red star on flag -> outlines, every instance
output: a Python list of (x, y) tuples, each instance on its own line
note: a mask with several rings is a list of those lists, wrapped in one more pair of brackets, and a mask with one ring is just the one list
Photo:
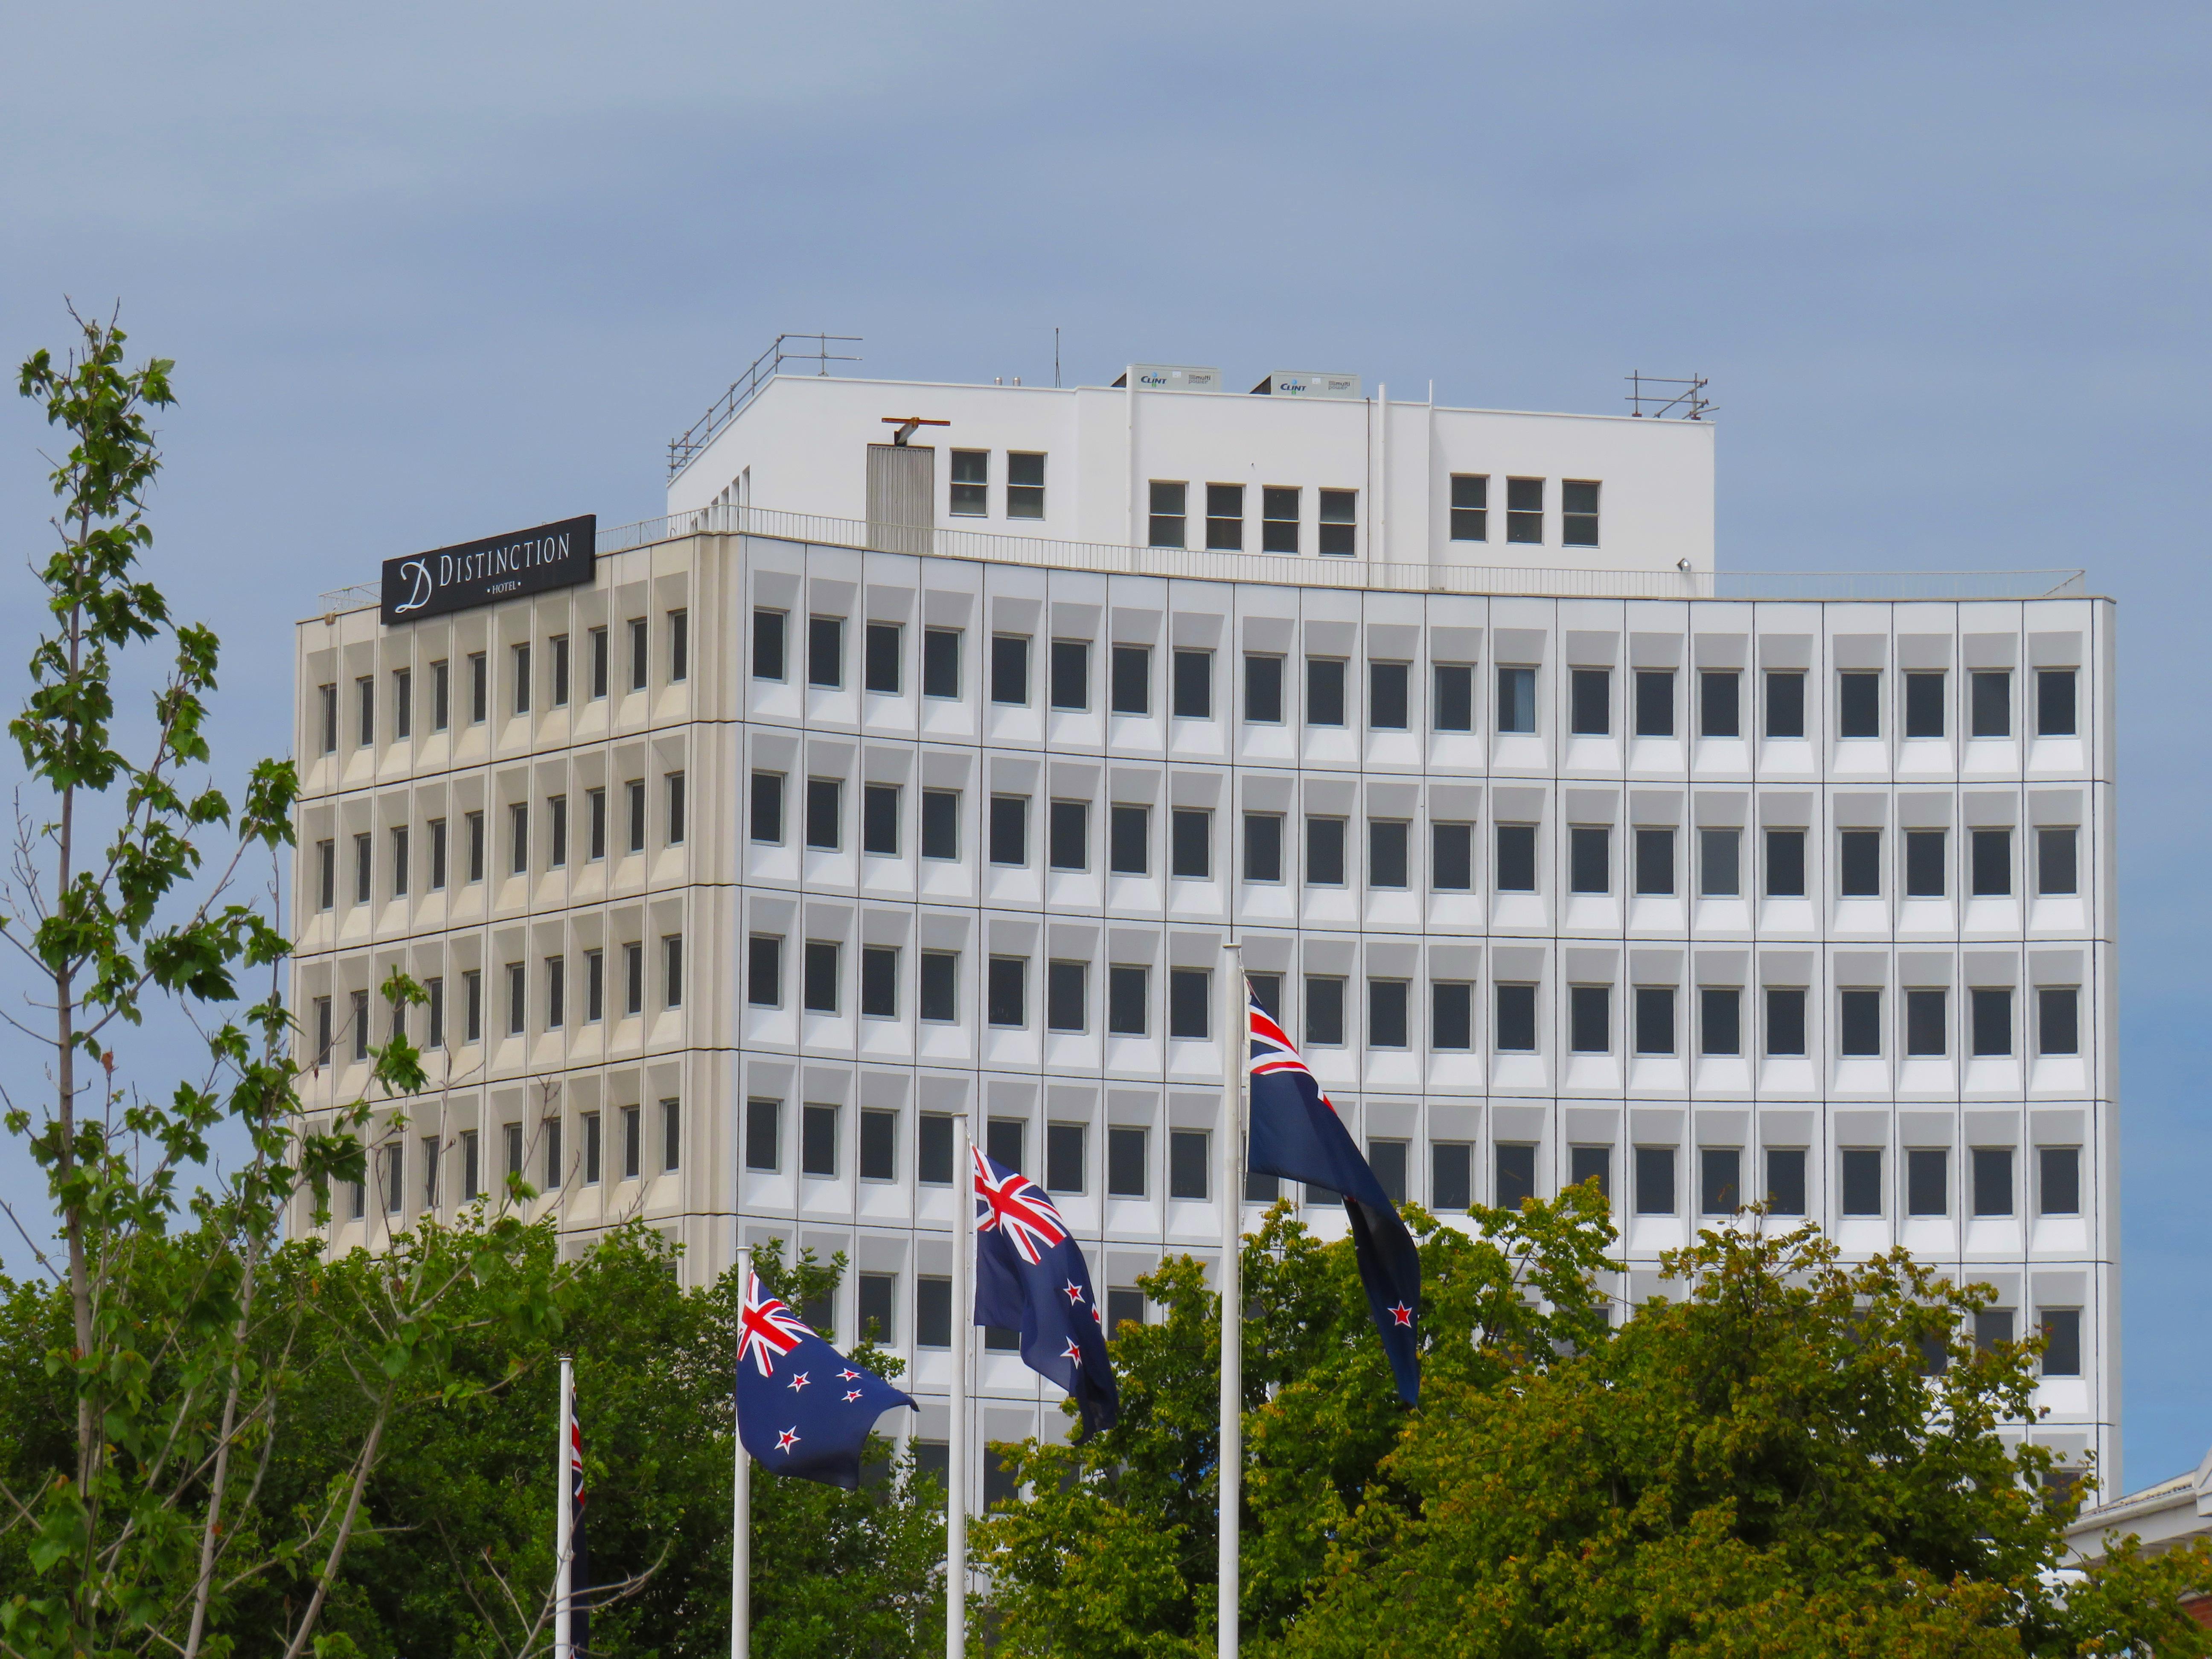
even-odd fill
[(799, 1441), (799, 1437), (796, 1433), (794, 1428), (781, 1431), (776, 1449), (787, 1452)]
[(1080, 1304), (1084, 1299), (1084, 1291), (1072, 1281), (1067, 1281), (1065, 1286), (1065, 1291), (1073, 1304)]
[(788, 1386), (793, 1391), (801, 1390), (809, 1382), (809, 1376), (805, 1373), (799, 1373), (794, 1375)]
[(859, 1379), (862, 1374), (850, 1367), (838, 1373), (839, 1380), (844, 1380), (849, 1382)]
[(1410, 1327), (1413, 1321), (1412, 1310), (1401, 1302), (1389, 1310), (1395, 1324), (1399, 1326)]
[(1079, 1361), (1081, 1358), (1081, 1352), (1076, 1341), (1071, 1337), (1060, 1358)]
[(863, 1391), (854, 1389), (846, 1394), (843, 1397), (844, 1401), (848, 1403), (862, 1398)]

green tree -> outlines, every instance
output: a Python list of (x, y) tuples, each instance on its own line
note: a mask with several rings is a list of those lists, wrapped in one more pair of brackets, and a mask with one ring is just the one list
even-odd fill
[(1783, 1236), (1713, 1231), (1668, 1260), (1667, 1272), (1692, 1287), (1685, 1300), (1649, 1303), (1610, 1341), (1493, 1389), (1439, 1376), (1385, 1464), (1385, 1478), (1416, 1501), (1366, 1504), (1334, 1540), (1313, 1600), (1278, 1646), (1301, 1659), (1335, 1656), (1971, 1656), (2206, 1652), (2208, 1637), (2179, 1610), (2180, 1592), (2212, 1583), (2212, 1560), (2203, 1546), (2148, 1562), (2126, 1551), (2070, 1588), (2056, 1577), (2080, 1496), (2051, 1483), (2054, 1455), (1999, 1431), (2032, 1420), (2037, 1340), (1979, 1351), (1967, 1334), (1988, 1291), (1954, 1286), (1899, 1252), (1850, 1267), (1814, 1228)]

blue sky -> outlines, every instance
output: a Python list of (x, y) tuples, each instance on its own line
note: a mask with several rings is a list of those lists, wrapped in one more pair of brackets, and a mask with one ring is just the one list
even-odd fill
[[(1108, 380), (1128, 360), (1337, 367), (1457, 404), (1610, 411), (1627, 371), (1709, 374), (1719, 406), (1719, 555), (1738, 568), (2081, 567), (2121, 604), (2124, 1262), (2127, 1484), (2191, 1466), (2212, 1440), (2212, 1278), (2205, 1269), (2207, 981), (2204, 473), (2210, 13), (2177, 5), (1600, 3), (1037, 5), (411, 3), (332, 9), (218, 0), (195, 8), (86, 1), (9, 12), (9, 94), (0, 104), (0, 349), (64, 340), (61, 295), (124, 310), (137, 345), (176, 358), (182, 404), (165, 419), (157, 567), (180, 605), (230, 641), (222, 740), (236, 753), (287, 744), (291, 620), (391, 554), (587, 510), (614, 524), (658, 512), (663, 448), (780, 330), (861, 334), (868, 374), (1048, 380), (1056, 324), (1070, 380)], [(43, 550), (35, 420), (0, 404), (0, 516), (14, 557)], [(28, 623), (0, 606), (0, 660), (21, 661)], [(173, 1064), (158, 1026), (139, 1041), (149, 1075)]]

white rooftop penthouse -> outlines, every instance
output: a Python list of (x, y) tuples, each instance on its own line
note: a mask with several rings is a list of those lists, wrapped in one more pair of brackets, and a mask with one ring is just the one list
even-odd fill
[(742, 385), (672, 448), (669, 514), (730, 506), (863, 521), (878, 528), (870, 544), (886, 545), (885, 528), (963, 530), (1079, 544), (1351, 560), (1373, 565), (1510, 566), (1536, 569), (1710, 573), (1714, 565), (1713, 426), (1700, 421), (1459, 409), (1363, 392), (1358, 376), (1273, 374), (1254, 393), (1224, 392), (1219, 370), (1134, 366), (1110, 388), (962, 385), (782, 374)]

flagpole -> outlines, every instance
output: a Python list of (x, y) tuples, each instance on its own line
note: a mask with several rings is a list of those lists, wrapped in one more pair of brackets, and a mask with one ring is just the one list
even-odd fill
[(573, 1415), (573, 1375), (571, 1357), (560, 1356), (556, 1436), (556, 1599), (554, 1613), (553, 1659), (571, 1659), (571, 1576), (573, 1542), (573, 1480), (570, 1462), (570, 1425)]
[[(750, 1643), (750, 1609), (751, 1461), (744, 1444), (736, 1416), (736, 1395), (733, 1382), (732, 1414), (734, 1467), (731, 1648), (732, 1659), (747, 1659)], [(750, 1285), (752, 1246), (740, 1243), (736, 1249), (737, 1280), (741, 1315)]]
[(951, 1296), (952, 1312), (951, 1354), (952, 1370), (948, 1437), (948, 1482), (945, 1659), (964, 1659), (967, 1512), (969, 1371), (975, 1327), (971, 1272), (975, 1182), (969, 1118), (964, 1114), (953, 1115), (954, 1212)]
[(1223, 1044), (1224, 1082), (1220, 1176), (1222, 1221), (1220, 1357), (1217, 1659), (1236, 1659), (1239, 1650), (1242, 1454), (1242, 1358), (1241, 1226), (1245, 1160), (1243, 1097), (1249, 1054), (1249, 994), (1243, 972), (1241, 943), (1224, 943)]

